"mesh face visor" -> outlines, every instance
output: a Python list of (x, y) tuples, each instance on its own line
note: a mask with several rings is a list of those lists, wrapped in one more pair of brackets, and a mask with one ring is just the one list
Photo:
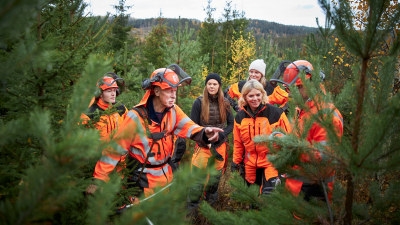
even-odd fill
[(305, 72), (306, 74), (306, 78), (311, 78), (311, 72), (310, 68), (304, 65), (297, 65), (293, 62), (290, 62), (289, 65), (288, 65), (284, 67), (285, 69), (280, 76), (282, 76), (282, 80), (278, 78), (274, 78), (269, 81), (273, 82), (280, 83), (285, 85), (289, 87), (296, 83), (300, 78), (301, 71)]
[(113, 73), (112, 76), (115, 82), (117, 83), (118, 87), (124, 87), (125, 85), (125, 80), (124, 82), (123, 78), (119, 77), (117, 74)]
[(98, 86), (101, 90), (105, 91), (104, 90), (111, 88), (118, 88), (118, 82), (114, 79), (111, 77), (106, 76), (97, 84), (99, 84)]
[(283, 83), (284, 82), (280, 80), (286, 69), (288, 65), (292, 63), (293, 62), (286, 60), (282, 60), (284, 61), (281, 61), (274, 73), (269, 81), (273, 86), (275, 86), (279, 83)]
[[(161, 80), (160, 82), (166, 82), (169, 86), (173, 88), (177, 88), (179, 86), (186, 85), (190, 85), (192, 80), (192, 78), (176, 64), (170, 64), (165, 70), (162, 75), (158, 76), (162, 79)], [(173, 71), (177, 75), (179, 80), (177, 83), (173, 83), (165, 77), (167, 70), (168, 69), (169, 69)]]
[(271, 78), (272, 79), (280, 79), (280, 78), (283, 74), (288, 65), (289, 65), (293, 62), (286, 60), (282, 60), (284, 61), (281, 61)]
[(152, 73), (151, 78), (150, 78), (143, 80), (142, 84), (142, 88), (145, 90), (149, 89), (152, 86), (158, 86), (162, 88), (162, 89), (171, 88), (176, 88), (179, 86), (186, 85), (190, 85), (192, 80), (192, 78), (176, 64), (172, 64), (165, 68), (160, 68), (156, 70)]

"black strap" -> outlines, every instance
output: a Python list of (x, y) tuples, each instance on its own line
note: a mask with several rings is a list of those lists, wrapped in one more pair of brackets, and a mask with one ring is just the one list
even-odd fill
[(146, 130), (147, 137), (153, 140), (151, 145), (146, 155), (147, 155), (143, 164), (140, 172), (139, 177), (141, 176), (144, 170), (144, 168), (157, 168), (162, 166), (166, 164), (168, 162), (158, 165), (153, 165), (147, 164), (148, 160), (149, 157), (155, 143), (159, 140), (165, 136), (166, 131), (158, 132), (150, 132), (149, 125), (150, 123), (151, 125), (151, 121), (148, 115), (148, 110), (144, 106), (141, 106), (137, 107), (133, 107), (133, 111), (134, 109), (144, 121), (145, 122)]
[(133, 111), (134, 109), (140, 116), (141, 117), (146, 120), (144, 121), (146, 122), (147, 121), (148, 124), (145, 125), (151, 124), (151, 121), (148, 116), (148, 110), (143, 106), (139, 106), (137, 107), (133, 107)]

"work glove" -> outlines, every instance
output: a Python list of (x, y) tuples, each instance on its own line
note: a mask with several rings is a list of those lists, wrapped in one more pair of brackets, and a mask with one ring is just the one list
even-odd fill
[(245, 179), (245, 170), (243, 162), (239, 163), (241, 164), (236, 164), (232, 162), (231, 165), (231, 172), (238, 172), (240, 176), (244, 179)]
[(232, 162), (231, 165), (231, 172), (239, 172), (240, 168), (240, 165)]
[(179, 166), (179, 162), (174, 162), (176, 161), (172, 159), (169, 163), (171, 167), (173, 172), (176, 172), (178, 170)]
[(261, 194), (265, 194), (267, 195), (272, 193), (275, 189), (275, 188), (281, 184), (281, 181), (278, 176), (277, 177), (273, 177), (265, 181), (265, 179), (263, 179), (263, 182), (261, 190)]
[(275, 187), (279, 186), (281, 183), (281, 181), (279, 177), (278, 176), (276, 177), (271, 178), (267, 181), (269, 182)]
[(239, 173), (242, 178), (245, 179), (245, 170), (244, 163), (243, 162), (239, 164)]

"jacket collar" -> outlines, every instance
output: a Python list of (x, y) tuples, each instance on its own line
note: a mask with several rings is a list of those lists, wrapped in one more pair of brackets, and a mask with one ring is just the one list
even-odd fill
[(244, 108), (244, 111), (250, 116), (254, 118), (255, 117), (262, 111), (266, 109), (265, 108), (268, 106), (264, 104), (260, 104), (254, 112), (251, 109), (247, 104)]
[(97, 104), (101, 109), (105, 110), (109, 108), (110, 106), (110, 104), (104, 101), (103, 101), (100, 97), (97, 103)]

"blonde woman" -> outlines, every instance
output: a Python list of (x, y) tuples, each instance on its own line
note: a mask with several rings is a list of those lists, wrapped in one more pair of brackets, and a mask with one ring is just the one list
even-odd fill
[(267, 94), (262, 84), (256, 80), (248, 80), (242, 89), (241, 96), (238, 102), (240, 109), (235, 116), (233, 134), (234, 139), (233, 154), (233, 161), (231, 165), (231, 171), (239, 171), (240, 165), (244, 165), (245, 175), (245, 180), (249, 186), (255, 184), (260, 185), (260, 194), (270, 194), (280, 182), (278, 172), (268, 159), (269, 148), (266, 145), (254, 143), (253, 138), (259, 135), (270, 135), (274, 130), (278, 129), (286, 133), (290, 131), (290, 124), (284, 112), (279, 108), (268, 103), (268, 99)]

